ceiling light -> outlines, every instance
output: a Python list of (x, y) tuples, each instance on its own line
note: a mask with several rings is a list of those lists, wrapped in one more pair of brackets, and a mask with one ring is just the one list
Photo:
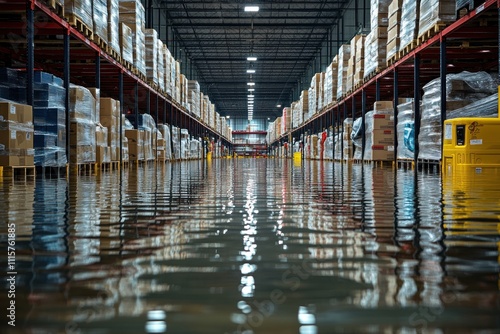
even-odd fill
[(254, 98), (256, 96), (252, 95), (248, 95), (249, 98)]
[(227, 114), (226, 119), (230, 119), (230, 116), (228, 115)]
[(281, 106), (283, 105), (279, 104), (278, 103), (277, 108), (281, 108)]
[(252, 69), (247, 69), (247, 71), (246, 72), (251, 74), (256, 73), (256, 70)]
[(248, 90), (249, 92), (253, 92), (256, 90), (253, 88), (249, 88)]
[(255, 83), (253, 82), (248, 82), (247, 85), (250, 86), (255, 86)]
[(259, 6), (245, 6), (244, 9), (245, 12), (258, 12), (259, 10)]
[(247, 61), (257, 61), (257, 57), (249, 56), (251, 57), (247, 57)]

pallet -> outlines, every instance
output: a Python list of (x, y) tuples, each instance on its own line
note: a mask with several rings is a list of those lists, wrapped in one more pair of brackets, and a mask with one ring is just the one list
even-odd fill
[(59, 178), (59, 177), (68, 175), (68, 165), (58, 167), (50, 166), (36, 166), (36, 171), (37, 175), (44, 177), (48, 177), (50, 178), (55, 177)]
[(35, 167), (36, 166), (0, 166), (0, 177), (13, 178), (34, 178), (36, 174)]
[(396, 164), (398, 168), (409, 169), (414, 169), (415, 167), (415, 161), (412, 159), (398, 159), (396, 162)]
[(79, 17), (73, 14), (67, 13), (66, 15), (65, 13), (65, 18), (71, 26), (72, 26), (91, 40), (93, 40), (94, 34), (93, 35), (93, 30), (88, 27)]
[(98, 163), (96, 165), (96, 170), (107, 171), (119, 170), (120, 166), (119, 161), (112, 161), (114, 162), (110, 162)]
[(398, 52), (397, 52), (387, 60), (387, 66), (391, 66), (395, 64), (400, 58), (399, 57)]
[(133, 64), (123, 59), (121, 59), (121, 62), (120, 62), (123, 67), (125, 67), (125, 68), (133, 73), (134, 68)]
[(55, 0), (44, 0), (44, 3), (54, 12), (55, 12), (58, 16), (63, 18), (65, 16), (64, 5), (59, 3)]
[(108, 54), (118, 62), (123, 65), (123, 60), (120, 53), (118, 52), (108, 44), (106, 51)]
[(107, 53), (108, 51), (108, 43), (99, 36), (96, 34), (94, 34), (93, 37), (93, 42), (98, 45), (101, 49), (106, 51)]
[(425, 32), (418, 36), (417, 40), (417, 44), (420, 45), (422, 44), (440, 32), (447, 26), (447, 22), (437, 22), (427, 30)]
[(418, 41), (416, 38), (402, 48), (401, 46), (398, 52), (398, 59), (401, 59), (413, 50), (418, 46)]
[(417, 164), (418, 169), (430, 172), (435, 172), (439, 173), (441, 169), (441, 161), (439, 160), (422, 159), (418, 159)]
[(159, 84), (154, 82), (155, 81), (148, 80), (147, 83), (150, 87), (152, 87), (155, 91), (159, 91)]
[[(455, 19), (457, 20), (463, 16), (468, 14), (481, 4), (485, 2), (484, 0), (467, 0), (465, 1), (456, 1), (455, 14), (456, 14)], [(460, 15), (460, 13), (464, 8), (466, 11), (464, 15)]]

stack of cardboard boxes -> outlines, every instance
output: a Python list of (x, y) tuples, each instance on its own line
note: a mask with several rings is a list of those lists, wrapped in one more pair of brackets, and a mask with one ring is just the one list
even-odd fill
[(79, 19), (82, 23), (86, 25), (88, 29), (93, 29), (92, 6), (92, 0), (65, 0), (64, 5), (65, 15), (71, 17), (73, 16)]
[(112, 49), (118, 54), (121, 54), (120, 43), (120, 36), (119, 32), (120, 28), (119, 17), (119, 6), (118, 4), (119, 0), (107, 0), (107, 8), (108, 30), (108, 46)]
[(390, 58), (391, 59), (398, 53), (400, 45), (400, 34), (401, 26), (400, 28), (401, 17), (401, 13), (402, 0), (392, 0), (389, 6), (388, 12), (389, 18), (388, 24), (387, 61), (388, 66)]
[(322, 77), (325, 73), (318, 73), (314, 74), (311, 80), (310, 87), (308, 92), (309, 112), (309, 118), (314, 116), (318, 111), (318, 105), (320, 98), (322, 94), (322, 86), (321, 88)]
[(420, 9), (420, 0), (403, 0), (401, 8), (401, 16), (400, 31), (399, 35), (400, 39), (400, 50), (402, 50), (413, 43), (416, 39), (418, 34), (418, 25)]
[(371, 17), (371, 31), (367, 36), (365, 40), (365, 70), (364, 77), (366, 78), (373, 74), (386, 68), (387, 64), (386, 58), (387, 48), (387, 38), (388, 16), (388, 9), (390, 2), (389, 0), (371, 0), (371, 9), (370, 13)]
[[(132, 31), (133, 44), (132, 45), (133, 63), (137, 70), (144, 75), (146, 75), (145, 52), (145, 36), (144, 32), (145, 28), (145, 11), (143, 6), (139, 0), (132, 0), (128, 1), (119, 1), (119, 18), (120, 22), (126, 24)], [(122, 50), (123, 52), (123, 45)]]
[(157, 74), (159, 87), (162, 92), (165, 91), (165, 56), (166, 48), (164, 44), (160, 38), (157, 42), (158, 46), (158, 53), (157, 62), (158, 60), (157, 69)]
[(97, 37), (107, 44), (108, 44), (109, 31), (108, 18), (108, 0), (92, 0), (92, 7), (93, 29), (94, 37), (98, 36)]
[(145, 58), (146, 76), (148, 80), (154, 82), (152, 83), (159, 84), (158, 71), (158, 57), (159, 53), (158, 46), (158, 35), (156, 30), (152, 29), (144, 29), (145, 40), (145, 44), (146, 48)]
[(144, 153), (144, 130), (134, 129), (125, 129), (125, 135), (128, 140), (128, 145), (129, 161), (134, 162), (144, 161), (145, 158)]
[(374, 105), (374, 111), (366, 114), (365, 123), (366, 135), (366, 139), (364, 158), (365, 160), (380, 161), (394, 161), (394, 143), (395, 139), (394, 126), (393, 101), (377, 101)]
[[(355, 35), (351, 40), (350, 44), (350, 48), (351, 52), (348, 61), (347, 71), (346, 78), (346, 91), (348, 92), (354, 89), (355, 85), (355, 75), (358, 74), (359, 79), (359, 72), (363, 73), (364, 69), (364, 62), (361, 62), (358, 64), (358, 59), (364, 59), (364, 54), (358, 55), (358, 43), (362, 45), (364, 44), (365, 35)], [(362, 46), (359, 51), (361, 54), (364, 49)], [(358, 70), (357, 66), (359, 65), (360, 67)]]
[(336, 97), (339, 101), (347, 92), (347, 75), (348, 63), (350, 56), (351, 52), (351, 48), (349, 44), (345, 44), (340, 47), (337, 59), (338, 59), (338, 69), (337, 92)]
[(364, 78), (365, 62), (365, 43), (366, 35), (360, 35), (360, 37), (356, 39), (355, 46), (355, 56), (354, 58), (355, 64), (353, 83), (354, 88), (359, 84), (363, 83)]
[(110, 151), (110, 161), (119, 161), (119, 157), (120, 137), (120, 123), (121, 119), (120, 114), (120, 102), (115, 100), (111, 98), (100, 98), (100, 123), (108, 129), (108, 136), (107, 145)]
[(0, 166), (34, 166), (34, 155), (33, 142), (34, 134), (32, 110), (31, 106), (7, 102), (0, 102)]
[(70, 163), (78, 164), (96, 163), (96, 125), (95, 120), (96, 106), (96, 102), (91, 92), (85, 87), (74, 85), (70, 85), (70, 108), (69, 112), (70, 122)]
[(198, 118), (200, 118), (201, 112), (200, 113), (201, 106), (200, 99), (201, 95), (199, 82), (195, 80), (189, 80), (188, 83), (188, 102), (190, 105), (190, 109), (193, 114)]
[(337, 55), (330, 65), (326, 69), (324, 80), (323, 95), (324, 93), (324, 105), (326, 106), (336, 101), (337, 86), (338, 74), (338, 70)]
[[(343, 141), (343, 159), (346, 160), (351, 160), (353, 157), (353, 146), (351, 138), (352, 128), (353, 122), (352, 118), (346, 118), (343, 123), (342, 139)], [(338, 158), (341, 159), (340, 155)]]

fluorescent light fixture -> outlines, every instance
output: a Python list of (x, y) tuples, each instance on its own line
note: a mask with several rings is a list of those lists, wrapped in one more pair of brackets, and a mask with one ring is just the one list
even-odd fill
[(252, 95), (248, 95), (248, 98), (254, 98), (256, 96)]
[(250, 86), (255, 86), (255, 83), (253, 82), (248, 82), (247, 85)]
[(247, 71), (246, 72), (251, 74), (256, 73), (256, 70), (252, 69), (247, 69)]
[(253, 88), (249, 88), (248, 90), (249, 92), (253, 92), (256, 90)]
[(245, 6), (244, 9), (245, 12), (258, 12), (259, 10), (259, 6)]
[(249, 56), (251, 57), (247, 57), (247, 61), (257, 61), (257, 57)]
[(230, 119), (230, 116), (228, 115), (227, 114), (226, 119)]
[(281, 108), (281, 106), (283, 105), (279, 104), (278, 103), (277, 108)]

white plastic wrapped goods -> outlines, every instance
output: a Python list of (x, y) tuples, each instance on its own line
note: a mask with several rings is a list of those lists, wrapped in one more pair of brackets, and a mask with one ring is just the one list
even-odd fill
[(165, 154), (166, 160), (172, 160), (172, 151), (171, 142), (170, 127), (167, 123), (167, 125), (163, 124), (159, 124), (159, 129), (165, 141)]
[(348, 60), (351, 54), (350, 45), (346, 44), (340, 47), (338, 55), (338, 69), (337, 92), (336, 97), (339, 101), (347, 92), (346, 90), (347, 74)]
[(403, 0), (401, 17), (400, 30), (400, 49), (404, 48), (414, 41), (418, 36), (418, 27), (420, 8), (420, 0)]
[(70, 148), (71, 146), (70, 159), (70, 163), (92, 163), (96, 161), (96, 142), (95, 111), (96, 104), (94, 98), (90, 91), (86, 88), (72, 84), (70, 87), (70, 108), (69, 112), (70, 120)]
[(419, 32), (419, 36), (423, 35), (437, 24), (445, 24), (453, 22), (455, 19), (455, 8), (456, 0), (421, 0), (420, 7)]
[(92, 0), (64, 0), (64, 6), (65, 14), (67, 15), (69, 14), (74, 16), (87, 26), (87, 28), (91, 29), (93, 28), (92, 11)]
[(172, 126), (172, 134), (171, 132), (172, 138), (172, 147), (173, 159), (180, 159), (181, 157), (180, 135), (180, 129), (174, 126)]
[(334, 145), (334, 137), (332, 136), (328, 136), (324, 144), (324, 159), (328, 160), (332, 160), (334, 159), (333, 155)]
[(165, 90), (165, 57), (164, 55), (165, 51), (165, 47), (161, 39), (158, 39), (158, 56), (157, 73), (158, 81), (160, 89), (163, 91)]
[(96, 35), (102, 40), (108, 44), (108, 37), (109, 33), (108, 28), (108, 15), (107, 0), (93, 0), (92, 3), (93, 27), (93, 31), (94, 35)]
[(323, 94), (324, 94), (324, 105), (328, 105), (336, 100), (337, 89), (338, 71), (338, 65), (335, 59), (326, 69)]
[(146, 75), (148, 79), (158, 84), (158, 34), (156, 30), (152, 29), (145, 29), (144, 33), (145, 35), (145, 40), (146, 52), (145, 56), (146, 62), (145, 61), (146, 71)]
[(370, 12), (371, 24), (371, 28), (372, 30), (378, 27), (388, 27), (388, 8), (390, 4), (391, 0), (371, 0)]
[(145, 57), (145, 37), (144, 33), (145, 25), (145, 12), (144, 8), (139, 0), (134, 1), (120, 1), (119, 6), (119, 16), (120, 22), (127, 24), (132, 29), (133, 35), (133, 53), (134, 59), (133, 64), (141, 73), (146, 74)]
[(118, 0), (107, 0), (108, 28), (108, 44), (113, 50), (119, 54), (121, 54), (120, 43), (120, 36), (119, 29), (120, 31), (119, 14), (119, 9)]
[(413, 101), (397, 105), (398, 112), (397, 137), (398, 146), (397, 151), (397, 159), (413, 159), (414, 155), (413, 151), (410, 146), (405, 145), (405, 132), (409, 131), (414, 124), (414, 105)]
[(190, 159), (190, 141), (189, 134), (187, 129), (181, 129), (180, 132), (180, 157), (183, 161), (184, 160)]
[[(418, 137), (419, 149), (419, 159), (437, 160), (441, 160), (441, 143), (442, 131), (441, 118), (440, 77), (424, 85), (424, 94), (422, 99), (420, 132)], [(476, 101), (483, 99), (497, 92), (497, 83), (488, 73), (484, 72), (471, 73), (466, 71), (456, 74), (449, 74), (446, 78), (446, 93), (447, 109), (446, 113), (452, 115), (454, 110), (461, 108)]]
[(475, 117), (494, 118), (498, 117), (498, 93), (496, 93), (487, 97), (472, 103), (464, 107), (455, 110), (451, 113), (447, 114), (447, 119), (461, 118), (466, 117)]
[(386, 68), (387, 42), (387, 37), (386, 30), (384, 36), (384, 28), (372, 30), (366, 37), (365, 42), (365, 59), (364, 78), (368, 77), (372, 74)]

